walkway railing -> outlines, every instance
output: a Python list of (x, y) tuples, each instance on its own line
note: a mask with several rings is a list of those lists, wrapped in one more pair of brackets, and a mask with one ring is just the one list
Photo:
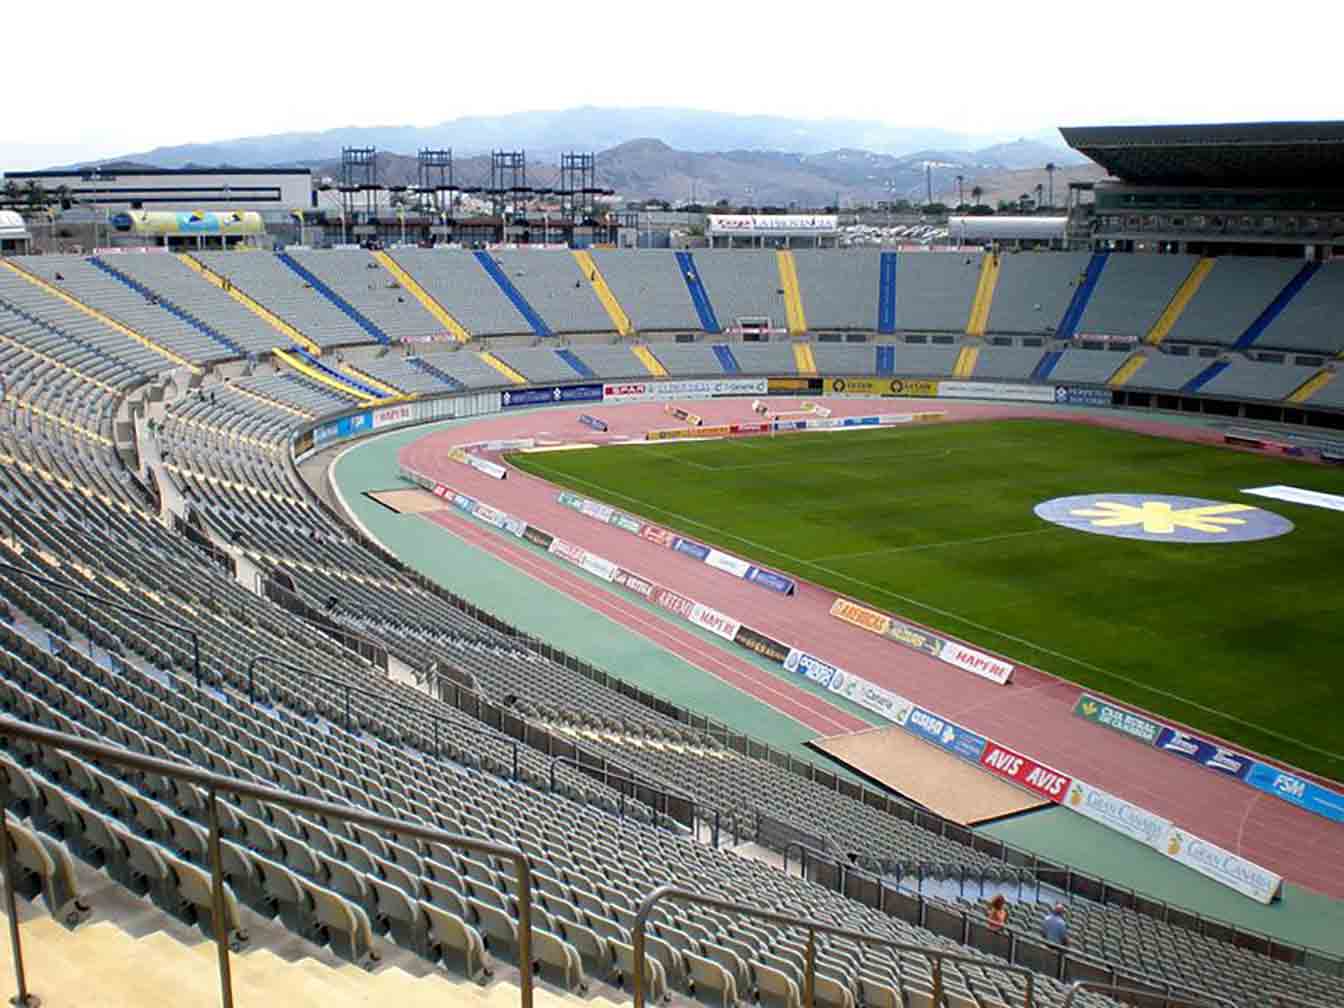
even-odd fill
[[(344, 805), (321, 801), (219, 775), (207, 771), (0, 717), (0, 737), (15, 738), (128, 768), (196, 784), (207, 793), (208, 849), (210, 859), (212, 932), (215, 937), (222, 1008), (234, 1008), (228, 930), (225, 925), (220, 823), (217, 804), (219, 794), (231, 794), (443, 845), (508, 860), (514, 865), (519, 915), (517, 934), (522, 1008), (532, 1008), (534, 987), (532, 957), (531, 874), (526, 857), (518, 848), (453, 834)], [(39, 1002), (27, 987), (13, 879), (11, 846), (8, 836), (8, 781), (0, 773), (0, 870), (4, 873), (5, 907), (9, 924), (17, 990), (13, 1004), (26, 1008)]]
[(1024, 967), (995, 963), (984, 958), (949, 952), (929, 946), (876, 937), (869, 933), (851, 930), (811, 919), (762, 909), (738, 902), (705, 895), (666, 884), (650, 893), (640, 905), (633, 927), (633, 992), (635, 1008), (646, 1008), (647, 978), (645, 974), (647, 921), (652, 909), (663, 900), (674, 900), (708, 907), (807, 931), (807, 940), (802, 999), (803, 1008), (815, 1008), (815, 971), (816, 935), (822, 934), (843, 938), (864, 945), (873, 945), (920, 954), (933, 960), (933, 981), (932, 1004), (943, 1005), (943, 962), (963, 962), (981, 969), (991, 969), (1018, 975), (1025, 979), (1025, 1008), (1033, 1008), (1037, 1003), (1035, 999), (1036, 975)]

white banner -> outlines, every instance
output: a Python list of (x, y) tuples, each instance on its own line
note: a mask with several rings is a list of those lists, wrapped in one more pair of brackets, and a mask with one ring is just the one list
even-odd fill
[(1013, 664), (983, 653), (956, 642), (948, 640), (944, 642), (939, 654), (941, 660), (1001, 685), (1005, 685), (1010, 681), (1014, 668)]
[(834, 215), (777, 214), (763, 215), (750, 215), (746, 214), (726, 215), (710, 214), (708, 218), (708, 233), (712, 235), (731, 234), (743, 235), (791, 233), (805, 235), (832, 234), (838, 231), (838, 218)]
[(1073, 811), (1102, 825), (1160, 851), (1164, 851), (1172, 825), (1169, 821), (1127, 801), (1085, 783), (1075, 778), (1064, 804)]
[(1053, 386), (1024, 385), (987, 382), (973, 382), (939, 381), (937, 393), (939, 398), (963, 398), (1029, 402), (1052, 403), (1056, 400)]
[(745, 561), (711, 548), (704, 561), (707, 565), (731, 574), (739, 578), (745, 577), (751, 565)]
[(611, 507), (589, 499), (583, 499), (579, 511), (586, 516), (593, 518), (606, 524), (610, 521), (613, 511)]
[(608, 581), (614, 580), (617, 567), (609, 561), (599, 556), (585, 551), (581, 565), (587, 571)]
[(1338, 511), (1344, 511), (1344, 496), (1283, 485), (1273, 485), (1244, 489), (1243, 493), (1294, 503)]
[(729, 641), (733, 641), (741, 625), (739, 622), (724, 614), (702, 604), (695, 603), (689, 615), (690, 621)]
[(416, 419), (414, 406), (410, 403), (396, 405), (379, 408), (372, 411), (372, 426), (375, 430), (392, 425), (406, 423)]
[(604, 385), (603, 400), (615, 402), (636, 402), (659, 401), (690, 398), (709, 398), (717, 396), (764, 395), (768, 393), (768, 378), (753, 379), (715, 379), (656, 382), (638, 382), (608, 383)]
[(1241, 857), (1173, 826), (1168, 832), (1162, 849), (1168, 857), (1246, 896), (1264, 904), (1272, 903), (1282, 884), (1281, 877)]
[(466, 463), (473, 468), (495, 479), (504, 479), (508, 472), (503, 466), (488, 460), (466, 453), (465, 458)]
[(505, 528), (508, 517), (505, 513), (482, 503), (478, 503), (472, 513), (481, 520), (498, 528)]

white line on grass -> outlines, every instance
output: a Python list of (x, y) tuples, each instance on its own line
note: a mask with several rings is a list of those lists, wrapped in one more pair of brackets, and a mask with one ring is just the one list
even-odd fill
[(826, 566), (788, 553), (604, 486), (595, 482), (566, 474), (565, 478), (638, 505), (648, 513), (661, 513), (735, 541), (827, 574), (875, 593), (936, 614), (1060, 660), (1183, 704), (1207, 714), (1296, 746), (1343, 764), (1344, 755), (1320, 748), (1295, 737), (1238, 717), (1175, 693), (984, 624), (957, 613), (890, 590)]
[(897, 553), (918, 551), (964, 545), (979, 544), (1058, 531), (1063, 530), (1058, 526), (1054, 526), (989, 536), (892, 547), (861, 552), (826, 555), (816, 558), (820, 560), (853, 559)]

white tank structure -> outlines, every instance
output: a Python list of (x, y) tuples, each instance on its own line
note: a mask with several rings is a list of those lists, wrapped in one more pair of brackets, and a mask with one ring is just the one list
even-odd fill
[(949, 240), (959, 243), (976, 243), (1029, 241), (1034, 242), (1061, 242), (1065, 239), (1068, 218), (1064, 216), (996, 216), (951, 216), (947, 224)]

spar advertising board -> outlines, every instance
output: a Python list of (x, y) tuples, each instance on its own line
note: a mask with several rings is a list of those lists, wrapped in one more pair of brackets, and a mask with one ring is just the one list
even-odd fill
[(724, 396), (764, 395), (768, 393), (768, 379), (725, 379), (613, 382), (602, 386), (602, 400), (610, 402), (638, 402), (667, 401), (679, 399), (710, 398)]

